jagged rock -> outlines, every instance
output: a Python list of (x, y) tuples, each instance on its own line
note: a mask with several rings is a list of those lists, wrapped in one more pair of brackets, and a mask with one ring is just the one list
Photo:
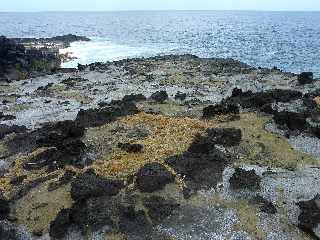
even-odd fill
[(6, 115), (2, 113), (4, 112), (0, 112), (0, 121), (5, 121), (12, 120), (16, 119), (16, 117), (12, 115)]
[(31, 160), (26, 162), (23, 164), (23, 168), (27, 170), (38, 170), (46, 166), (52, 165), (62, 157), (61, 155), (56, 148), (50, 148), (46, 150), (45, 150), (32, 158)]
[(186, 99), (187, 95), (186, 93), (178, 92), (177, 92), (175, 96), (175, 100), (185, 101), (184, 100)]
[(123, 117), (124, 116), (137, 114), (139, 111), (136, 106), (133, 102), (119, 101), (113, 101), (113, 103), (106, 107), (98, 109), (80, 110), (77, 116), (76, 121), (79, 125), (87, 128), (88, 127), (96, 127), (101, 126), (107, 123), (114, 121), (119, 117)]
[(130, 94), (132, 95), (127, 95), (123, 97), (122, 101), (127, 102), (138, 102), (145, 101), (147, 98), (142, 94)]
[(158, 196), (150, 196), (152, 197), (148, 197), (143, 200), (143, 205), (148, 209), (148, 213), (150, 217), (153, 222), (158, 223), (160, 222), (169, 216), (180, 206), (175, 200), (171, 199), (166, 199), (162, 197)]
[(108, 196), (112, 196), (117, 195), (124, 186), (123, 182), (119, 180), (108, 179), (101, 177), (97, 175), (92, 171), (88, 171), (83, 174), (79, 176), (72, 182), (71, 187), (71, 196), (73, 200), (77, 201), (91, 198), (95, 197)]
[(159, 103), (163, 103), (167, 100), (168, 100), (169, 97), (166, 91), (158, 91), (154, 93), (150, 96), (150, 99), (154, 101)]
[(61, 82), (61, 83), (66, 85), (70, 87), (72, 87), (76, 86), (76, 84), (81, 82), (88, 81), (88, 79), (80, 78), (72, 78), (70, 77), (66, 79)]
[(313, 77), (313, 73), (311, 72), (302, 72), (302, 73), (298, 75), (298, 80), (299, 84), (303, 85), (312, 83), (314, 81)]
[(231, 189), (237, 190), (242, 189), (255, 190), (259, 190), (260, 188), (261, 177), (256, 174), (254, 170), (248, 171), (245, 170), (240, 168), (236, 168), (235, 171), (235, 172), (229, 180)]
[(314, 198), (308, 201), (302, 201), (298, 203), (301, 212), (298, 218), (299, 222), (298, 226), (304, 231), (313, 235), (319, 240), (320, 236), (316, 233), (315, 234), (315, 230), (318, 226), (320, 222), (320, 196), (318, 193)]
[(143, 145), (139, 144), (122, 143), (119, 143), (118, 146), (120, 149), (129, 153), (138, 153), (143, 151), (144, 147)]
[(0, 220), (5, 220), (9, 216), (10, 210), (10, 205), (9, 201), (5, 199), (6, 198), (0, 196)]
[(61, 240), (59, 239), (64, 239), (64, 238), (66, 235), (69, 227), (71, 223), (70, 217), (71, 211), (70, 209), (62, 209), (57, 215), (54, 221), (53, 220), (50, 224), (49, 234), (52, 239)]
[(263, 212), (269, 214), (273, 214), (277, 213), (277, 209), (276, 208), (273, 204), (273, 203), (269, 201), (258, 195), (259, 196), (257, 196), (250, 200), (251, 203), (258, 206), (261, 212)]
[(280, 125), (285, 125), (291, 130), (304, 130), (308, 127), (307, 120), (306, 122), (307, 115), (303, 113), (285, 112), (276, 112), (278, 113), (274, 113), (274, 117), (273, 118), (275, 122), (276, 123)]
[(138, 189), (142, 192), (152, 192), (157, 191), (162, 189), (168, 184), (173, 182), (174, 181), (174, 177), (172, 173), (167, 170), (162, 164), (158, 163), (149, 163), (144, 166), (138, 171), (137, 176), (136, 182)]
[(235, 104), (226, 104), (222, 103), (224, 104), (211, 105), (203, 109), (203, 118), (206, 119), (212, 118), (220, 115), (231, 114), (239, 114), (239, 107)]
[(88, 229), (95, 231), (102, 227), (106, 225), (112, 225), (113, 223), (112, 217), (116, 215), (117, 208), (116, 203), (108, 198), (101, 197), (99, 198), (92, 198), (78, 202), (72, 207), (71, 218), (72, 223), (77, 224), (84, 233)]
[(85, 71), (87, 66), (86, 65), (78, 64), (77, 67), (78, 71)]

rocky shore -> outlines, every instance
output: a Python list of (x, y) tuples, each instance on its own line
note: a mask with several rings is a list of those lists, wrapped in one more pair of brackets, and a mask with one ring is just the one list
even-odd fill
[(67, 53), (63, 55), (59, 54), (59, 49), (63, 49), (69, 47), (72, 42), (81, 41), (91, 41), (87, 38), (70, 34), (68, 35), (60, 36), (49, 38), (15, 38), (9, 39), (3, 36), (0, 36), (0, 82), (16, 80), (21, 80), (33, 77), (59, 72), (61, 61), (66, 61), (70, 58)]
[(77, 70), (30, 78), (22, 81), (3, 82), (0, 91), (0, 221), (0, 239), (38, 239), (169, 240), (201, 239), (320, 239), (320, 204), (320, 81), (314, 79), (311, 73), (294, 74), (275, 69), (256, 68), (232, 59), (204, 59), (189, 55), (122, 60), (115, 62), (80, 65)]

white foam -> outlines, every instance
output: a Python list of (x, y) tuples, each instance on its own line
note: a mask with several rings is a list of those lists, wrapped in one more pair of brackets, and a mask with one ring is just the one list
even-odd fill
[(124, 45), (115, 44), (106, 39), (100, 38), (92, 38), (91, 42), (77, 42), (71, 43), (70, 47), (65, 49), (61, 49), (60, 52), (62, 54), (69, 53), (71, 56), (76, 58), (76, 59), (63, 63), (62, 62), (62, 67), (67, 68), (77, 67), (77, 63), (84, 64), (89, 64), (95, 62), (103, 62), (119, 60), (128, 58), (139, 57), (146, 56), (144, 57), (153, 56), (159, 54), (162, 52), (161, 48), (153, 48), (149, 46), (141, 47), (136, 47)]

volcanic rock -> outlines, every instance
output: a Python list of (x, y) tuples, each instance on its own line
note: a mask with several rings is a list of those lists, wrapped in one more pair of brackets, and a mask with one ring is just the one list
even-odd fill
[(163, 103), (167, 100), (168, 100), (169, 97), (166, 91), (158, 91), (154, 93), (153, 93), (150, 98), (152, 100), (158, 103)]
[(236, 168), (235, 171), (235, 172), (229, 180), (231, 189), (237, 190), (242, 189), (255, 190), (259, 190), (260, 188), (261, 177), (256, 174), (254, 170), (248, 171), (244, 170), (240, 168)]
[(299, 84), (303, 85), (312, 83), (314, 81), (313, 77), (313, 73), (311, 72), (302, 72), (302, 73), (298, 75), (298, 80)]

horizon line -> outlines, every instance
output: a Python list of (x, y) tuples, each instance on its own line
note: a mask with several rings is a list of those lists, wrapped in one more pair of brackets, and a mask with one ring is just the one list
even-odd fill
[(162, 9), (158, 10), (152, 9), (147, 9), (145, 10), (49, 10), (29, 11), (4, 11), (0, 10), (0, 13), (54, 13), (63, 12), (68, 13), (79, 12), (77, 13), (86, 12), (137, 12), (198, 12), (203, 11), (201, 12), (220, 11), (227, 11), (246, 12), (320, 12), (320, 8), (319, 10), (277, 10), (249, 9), (210, 9), (212, 10), (202, 9), (195, 10), (193, 9), (184, 9), (186, 10), (180, 9), (175, 10), (173, 9)]

